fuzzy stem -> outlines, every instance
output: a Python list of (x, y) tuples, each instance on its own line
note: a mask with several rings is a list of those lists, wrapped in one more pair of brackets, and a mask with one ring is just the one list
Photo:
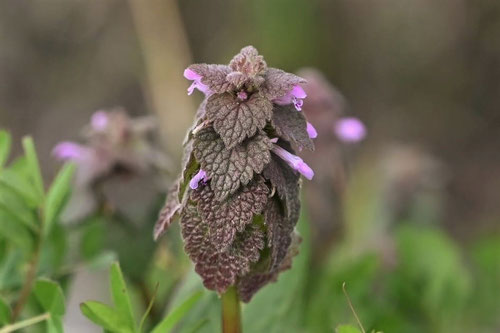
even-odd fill
[(227, 290), (222, 296), (222, 319), (223, 333), (242, 333), (241, 325), (240, 302), (238, 294), (236, 289), (233, 285), (227, 289)]

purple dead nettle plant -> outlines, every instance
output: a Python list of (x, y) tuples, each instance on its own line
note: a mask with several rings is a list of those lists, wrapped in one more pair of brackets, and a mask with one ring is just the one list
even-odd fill
[(168, 170), (169, 160), (155, 144), (153, 139), (155, 127), (155, 120), (149, 116), (130, 118), (123, 108), (115, 108), (107, 111), (103, 110), (96, 111), (91, 117), (90, 123), (84, 127), (82, 134), (83, 138), (82, 143), (70, 141), (64, 141), (57, 144), (51, 153), (58, 159), (73, 161), (77, 166), (73, 195), (69, 205), (71, 209), (71, 217), (75, 218), (83, 216), (92, 211), (97, 203), (95, 199), (100, 196), (101, 186), (109, 180), (119, 177), (126, 179), (143, 175), (164, 173)]
[(306, 94), (301, 86), (305, 80), (293, 74), (269, 67), (253, 46), (247, 46), (233, 58), (228, 65), (197, 64), (189, 66), (183, 75), (194, 83), (187, 89), (190, 95), (196, 88), (206, 95), (198, 111), (194, 126), (189, 132), (184, 144), (185, 151), (182, 174), (169, 193), (155, 229), (154, 235), (157, 239), (167, 228), (175, 216), (179, 215), (186, 252), (194, 263), (196, 272), (202, 277), (205, 287), (223, 294), (230, 288), (236, 289), (239, 297), (247, 303), (259, 289), (271, 281), (275, 281), (280, 272), (289, 268), (301, 238), (294, 230), (299, 217), (300, 203), (299, 198), (300, 174), (311, 180), (315, 172), (293, 151), (305, 149), (314, 150), (312, 139), (317, 133), (300, 111)]

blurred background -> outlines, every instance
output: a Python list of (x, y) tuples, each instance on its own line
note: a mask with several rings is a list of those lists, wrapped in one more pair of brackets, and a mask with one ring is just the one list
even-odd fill
[[(175, 225), (161, 242), (154, 243), (150, 234), (164, 195), (177, 170), (182, 150), (181, 142), (201, 100), (201, 94), (185, 95), (189, 83), (181, 73), (192, 62), (226, 63), (245, 45), (255, 45), (270, 66), (301, 73), (310, 80), (304, 111), (318, 131), (317, 152), (301, 155), (317, 171), (315, 180), (303, 183), (304, 212), (300, 227), (305, 239), (293, 269), (283, 275), (276, 284), (264, 289), (243, 309), (247, 332), (333, 332), (336, 325), (354, 321), (341, 288), (343, 281), (365, 328), (386, 332), (500, 332), (500, 33), (500, 2), (496, 0), (278, 0), (274, 1), (116, 0), (0, 0), (0, 127), (12, 132), (15, 154), (21, 152), (20, 138), (28, 133), (34, 137), (45, 178), (52, 178), (60, 164), (50, 153), (60, 141), (81, 140), (82, 129), (96, 110), (123, 107), (130, 117), (156, 116), (155, 146), (166, 156), (163, 171), (111, 179), (102, 191), (141, 234), (130, 242), (118, 230), (106, 231), (109, 225), (82, 231), (88, 237), (102, 238), (99, 249), (116, 253), (139, 298), (149, 298), (156, 280), (166, 281), (156, 319), (184, 290), (197, 283), (182, 252), (179, 233)], [(68, 332), (91, 332), (91, 324), (79, 313), (78, 302), (108, 293), (105, 268), (80, 269), (68, 287), (69, 301), (65, 323)], [(365, 139), (355, 143), (343, 142), (334, 135), (335, 121), (344, 116), (356, 116), (366, 125)], [(190, 316), (211, 318), (212, 295)], [(122, 243), (136, 244), (127, 252)], [(210, 324), (201, 330), (217, 332)]]

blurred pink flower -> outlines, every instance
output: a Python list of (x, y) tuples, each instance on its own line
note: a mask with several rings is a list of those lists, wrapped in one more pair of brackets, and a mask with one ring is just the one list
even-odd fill
[(306, 178), (310, 180), (313, 178), (314, 174), (313, 170), (299, 157), (289, 152), (278, 145), (274, 144), (272, 149), (272, 153), (273, 152), (281, 158), (292, 168), (300, 173)]
[(96, 131), (104, 131), (106, 128), (109, 122), (109, 118), (106, 112), (104, 111), (96, 111), (91, 117), (91, 127)]
[(350, 143), (355, 143), (363, 140), (366, 135), (366, 129), (364, 125), (358, 118), (352, 117), (345, 117), (339, 119), (334, 126), (334, 131), (338, 138), (342, 141)]
[(69, 160), (76, 161), (84, 159), (90, 152), (89, 148), (74, 142), (65, 141), (61, 142), (54, 147), (52, 151), (53, 156), (60, 160), (66, 161)]
[(193, 70), (189, 69), (185, 69), (184, 73), (184, 77), (189, 80), (192, 80), (193, 82), (189, 88), (187, 89), (188, 93), (188, 96), (192, 94), (195, 88), (199, 90), (205, 94), (206, 95), (210, 93), (208, 86), (207, 86), (202, 83), (201, 82), (202, 76), (194, 72)]
[(302, 111), (303, 99), (307, 97), (307, 95), (303, 88), (299, 85), (295, 85), (287, 94), (281, 97), (274, 100), (272, 101), (275, 103), (279, 105), (286, 105), (291, 104), (293, 103), (295, 107), (298, 111)]

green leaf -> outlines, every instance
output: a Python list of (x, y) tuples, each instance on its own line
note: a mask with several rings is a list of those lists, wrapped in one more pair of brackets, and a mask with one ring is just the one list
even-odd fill
[(10, 152), (11, 146), (11, 137), (9, 133), (4, 130), (0, 130), (0, 168), (5, 164), (8, 158)]
[(10, 169), (5, 169), (0, 172), (0, 184), (8, 188), (13, 191), (24, 200), (24, 203), (30, 208), (36, 208), (39, 204), (41, 202), (41, 198), (36, 194), (33, 186), (24, 176), (21, 172), (16, 170)]
[(37, 222), (35, 216), (31, 210), (25, 205), (22, 198), (18, 196), (9, 189), (0, 185), (0, 210), (3, 210), (11, 219), (15, 220), (20, 223), (25, 225), (33, 231), (37, 231)]
[(336, 333), (361, 333), (361, 331), (357, 328), (353, 326), (349, 325), (339, 325), (336, 329)]
[(45, 213), (44, 230), (44, 234), (48, 234), (52, 225), (59, 215), (69, 194), (71, 185), (71, 181), (75, 171), (75, 164), (69, 163), (63, 166), (54, 180), (48, 191), (46, 199), (44, 213)]
[(62, 321), (62, 317), (58, 316), (50, 316), (52, 317), (48, 318), (46, 325), (47, 329), (46, 333), (64, 333), (63, 325)]
[(0, 210), (0, 236), (10, 241), (16, 246), (26, 253), (30, 253), (33, 247), (33, 239), (30, 233), (23, 224), (17, 223), (17, 221), (10, 218), (4, 211)]
[(171, 331), (174, 327), (185, 315), (199, 300), (204, 292), (198, 291), (193, 294), (176, 308), (168, 314), (168, 316), (161, 321), (153, 330), (152, 333), (167, 333)]
[(0, 298), (0, 327), (9, 323), (11, 319), (11, 310), (9, 305), (8, 304), (4, 299)]
[[(80, 243), (80, 252), (84, 260), (88, 261), (92, 260), (97, 256), (103, 253), (104, 238), (106, 234), (103, 221), (97, 217), (95, 217), (85, 222), (84, 228), (82, 231), (82, 235)], [(106, 266), (109, 267), (111, 262)]]
[(42, 308), (48, 312), (53, 316), (60, 316), (64, 315), (65, 311), (65, 305), (64, 296), (61, 287), (55, 282), (48, 280), (44, 279), (40, 279), (35, 282), (34, 289), (34, 293), (39, 303), (41, 304)]
[(31, 137), (24, 137), (22, 141), (23, 148), (25, 153), (29, 173), (30, 177), (40, 198), (43, 198), (44, 194), (44, 188), (42, 176), (38, 158), (33, 140)]
[(81, 310), (84, 315), (93, 322), (107, 330), (112, 332), (125, 333), (130, 333), (135, 332), (129, 327), (127, 318), (125, 318), (118, 311), (107, 305), (99, 302), (93, 301), (87, 301), (80, 305)]
[(129, 295), (127, 289), (123, 276), (123, 275), (118, 262), (114, 262), (111, 267), (110, 277), (112, 297), (114, 304), (117, 310), (122, 317), (126, 319), (127, 325), (133, 331), (135, 331), (135, 322), (132, 308)]

